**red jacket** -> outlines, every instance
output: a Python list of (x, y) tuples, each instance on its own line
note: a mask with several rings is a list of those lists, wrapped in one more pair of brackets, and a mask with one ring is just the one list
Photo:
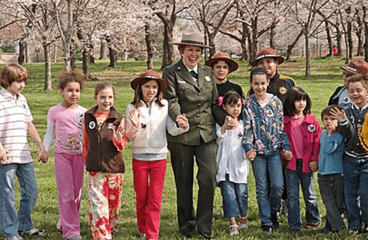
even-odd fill
[[(309, 165), (309, 161), (318, 161), (318, 158), (320, 150), (320, 140), (321, 128), (319, 123), (314, 115), (307, 114), (304, 118), (301, 129), (302, 134), (303, 138), (303, 161), (302, 172), (310, 172)], [(291, 122), (291, 117), (284, 116), (284, 128), (288, 141), (291, 142), (290, 139), (291, 139), (290, 132), (291, 128), (295, 127), (295, 123), (294, 125), (292, 120)], [(296, 171), (296, 156), (295, 149), (293, 145), (291, 145), (291, 151), (294, 157), (286, 164), (285, 168)]]

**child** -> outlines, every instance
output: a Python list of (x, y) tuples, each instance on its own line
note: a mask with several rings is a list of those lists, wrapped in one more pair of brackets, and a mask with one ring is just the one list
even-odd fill
[(82, 194), (84, 171), (84, 160), (82, 157), (82, 145), (83, 119), (84, 113), (87, 109), (78, 105), (77, 101), (80, 99), (80, 92), (83, 86), (84, 76), (81, 72), (73, 71), (68, 72), (62, 72), (59, 76), (59, 83), (58, 87), (60, 91), (63, 101), (55, 106), (50, 107), (47, 118), (47, 129), (44, 141), (44, 147), (48, 153), (54, 138), (56, 137), (54, 154), (55, 156), (55, 176), (58, 189), (58, 197), (60, 217), (57, 227), (62, 234), (64, 239), (74, 239), (72, 240), (82, 239), (80, 235), (80, 229), (79, 212)]
[(321, 148), (318, 160), (318, 179), (319, 187), (324, 204), (326, 208), (326, 224), (325, 228), (321, 230), (324, 233), (332, 232), (336, 233), (345, 228), (345, 226), (341, 214), (344, 213), (344, 196), (343, 173), (343, 164), (344, 140), (341, 134), (337, 130), (337, 126), (338, 124), (337, 119), (331, 116), (330, 110), (338, 106), (335, 105), (330, 105), (323, 110), (321, 114), (322, 121), (326, 130), (321, 132), (320, 144)]
[(243, 118), (245, 122), (244, 141), (243, 145), (247, 154), (247, 159), (251, 161), (256, 182), (256, 190), (259, 213), (262, 225), (262, 230), (266, 232), (272, 232), (273, 228), (278, 225), (273, 226), (273, 222), (277, 220), (277, 214), (279, 210), (281, 197), (283, 190), (283, 181), (280, 149), (286, 159), (291, 159), (292, 155), (290, 151), (290, 143), (288, 142), (284, 131), (282, 102), (275, 96), (266, 92), (269, 82), (266, 69), (261, 68), (255, 68), (251, 71), (250, 80), (250, 85), (255, 93), (246, 100)]
[(341, 105), (342, 103), (346, 103), (351, 102), (348, 95), (348, 91), (346, 86), (348, 77), (350, 77), (357, 74), (368, 74), (368, 63), (361, 59), (355, 59), (350, 62), (346, 68), (340, 67), (344, 72), (343, 74), (344, 84), (345, 85), (337, 87), (335, 91), (332, 95), (329, 100), (328, 105)]
[(319, 145), (321, 129), (319, 124), (315, 116), (310, 114), (312, 103), (307, 93), (299, 87), (292, 87), (289, 90), (284, 103), (284, 126), (288, 141), (291, 143), (291, 150), (293, 158), (285, 164), (285, 170), (284, 168), (286, 182), (288, 209), (288, 220), (290, 231), (299, 232), (302, 227), (302, 223), (300, 213), (299, 190), (299, 182), (302, 190), (306, 207), (306, 227), (310, 229), (315, 229), (320, 223), (320, 216), (317, 204), (317, 200), (314, 188), (314, 176), (313, 172), (317, 171), (318, 167), (318, 157), (320, 149)]
[[(265, 47), (258, 52), (255, 60), (250, 63), (254, 67), (262, 67), (266, 69), (270, 83), (268, 89), (267, 87), (267, 92), (276, 95), (283, 103), (285, 102), (286, 94), (291, 87), (295, 86), (295, 81), (291, 77), (284, 75), (280, 75), (278, 71), (277, 72), (277, 67), (284, 62), (284, 58), (276, 53), (276, 50), (269, 47)], [(252, 89), (250, 89), (249, 95), (254, 93)]]
[[(217, 169), (216, 180), (221, 190), (223, 201), (224, 218), (225, 217), (229, 219), (230, 227), (230, 236), (237, 235), (239, 234), (238, 229), (244, 228), (248, 228), (247, 211), (247, 200), (248, 196), (247, 185), (247, 178), (249, 171), (249, 163), (245, 156), (245, 153), (242, 145), (244, 126), (244, 121), (239, 118), (242, 110), (242, 103), (243, 101), (240, 95), (234, 91), (229, 91), (224, 95), (222, 106), (228, 116), (226, 117), (225, 122), (221, 127), (216, 123), (217, 143), (218, 147), (216, 160), (217, 162)], [(235, 128), (229, 127), (229, 120), (236, 120), (237, 122)], [(235, 217), (240, 215), (240, 221), (238, 226)]]
[[(342, 104), (343, 111), (336, 108), (331, 110), (331, 116), (338, 119), (338, 126), (339, 132), (343, 135), (345, 143), (345, 152), (343, 161), (345, 202), (346, 206), (349, 230), (355, 234), (361, 231), (362, 224), (364, 224), (362, 232), (368, 233), (368, 154), (361, 145), (359, 139), (359, 132), (360, 132), (364, 117), (368, 110), (368, 103), (367, 99), (368, 95), (368, 75), (357, 74), (348, 78), (347, 86), (349, 97), (353, 103)], [(358, 204), (357, 198), (360, 198), (360, 204)]]
[[(46, 234), (44, 230), (34, 228), (31, 218), (31, 214), (35, 205), (38, 193), (38, 189), (35, 176), (33, 162), (27, 139), (27, 132), (38, 146), (38, 159), (46, 164), (48, 158), (44, 158), (45, 150), (36, 128), (32, 122), (33, 118), (29, 109), (26, 98), (21, 94), (28, 79), (28, 72), (23, 66), (13, 63), (4, 67), (1, 73), (0, 108), (0, 210), (0, 229), (6, 240), (17, 240), (24, 239), (18, 234), (33, 236)], [(15, 209), (15, 174), (18, 178), (21, 191), (20, 193), (21, 197), (19, 206), (18, 215)]]
[(86, 161), (86, 166), (88, 181), (88, 199), (90, 207), (89, 219), (94, 239), (114, 239), (114, 235), (118, 228), (118, 216), (121, 205), (121, 196), (123, 181), (124, 166), (123, 157), (121, 151), (127, 146), (127, 139), (124, 132), (124, 119), (122, 115), (116, 111), (114, 107), (115, 93), (113, 85), (108, 82), (100, 82), (95, 87), (95, 100), (98, 105), (90, 109), (85, 113), (83, 133), (83, 156)]
[[(189, 130), (188, 121), (183, 115), (178, 115), (176, 123), (168, 116), (168, 101), (162, 98), (162, 93), (166, 87), (166, 83), (159, 74), (152, 70), (147, 70), (140, 73), (139, 76), (131, 81), (131, 86), (135, 91), (134, 100), (128, 106), (126, 110), (126, 116), (130, 116), (126, 119), (126, 127), (127, 137), (133, 144), (133, 163), (134, 187), (136, 194), (136, 209), (138, 229), (141, 238), (152, 239), (158, 239), (159, 234), (161, 205), (167, 161), (167, 151), (166, 128), (171, 135), (178, 135)], [(175, 126), (177, 122), (180, 127)]]
[[(237, 84), (229, 80), (228, 79), (228, 74), (232, 73), (238, 69), (238, 64), (233, 60), (230, 57), (227, 53), (217, 52), (211, 59), (207, 60), (205, 64), (211, 67), (213, 71), (219, 96), (218, 99), (219, 104), (221, 104), (223, 100), (224, 95), (229, 91), (234, 91), (238, 93), (244, 100), (245, 98), (242, 88)], [(218, 124), (222, 126), (225, 121), (226, 113), (222, 108), (215, 108), (214, 116)], [(238, 121), (234, 120), (235, 121), (231, 121), (227, 120), (231, 127), (234, 127), (231, 125), (237, 124)]]

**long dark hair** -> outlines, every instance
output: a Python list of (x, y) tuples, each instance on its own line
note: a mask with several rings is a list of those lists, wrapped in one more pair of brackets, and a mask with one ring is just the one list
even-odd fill
[(302, 100), (306, 100), (306, 106), (303, 111), (303, 115), (310, 114), (312, 105), (311, 100), (309, 96), (302, 88), (298, 87), (293, 87), (289, 89), (288, 90), (284, 104), (284, 115), (290, 117), (294, 116), (294, 115), (296, 111), (295, 106), (295, 102), (298, 101)]
[[(141, 100), (145, 101), (143, 100), (142, 87), (142, 86), (148, 82), (153, 80), (155, 79), (150, 78), (146, 78), (138, 82), (138, 83), (135, 89), (135, 93), (133, 101), (130, 103), (135, 107), (137, 108), (141, 106)], [(155, 80), (157, 82), (158, 86), (158, 90), (156, 96), (157, 98), (155, 102), (161, 107), (163, 107), (164, 106), (161, 101), (163, 98), (162, 87), (160, 83), (160, 82)]]

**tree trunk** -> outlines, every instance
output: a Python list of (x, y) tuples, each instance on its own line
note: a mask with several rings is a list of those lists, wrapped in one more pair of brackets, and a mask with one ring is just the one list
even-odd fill
[(352, 22), (348, 21), (347, 24), (347, 33), (348, 47), (347, 45), (348, 49), (348, 55), (347, 55), (349, 59), (352, 59), (353, 55), (353, 47), (352, 30)]
[(306, 60), (306, 64), (305, 75), (306, 77), (311, 75), (310, 62), (311, 60), (309, 46), (309, 37), (306, 29), (304, 30), (305, 32), (304, 31), (305, 41), (305, 48)]
[(43, 44), (44, 51), (45, 65), (45, 79), (44, 90), (52, 90), (51, 72), (51, 52), (50, 45), (48, 44)]
[(152, 43), (151, 28), (149, 24), (150, 23), (146, 23), (145, 28), (145, 38), (147, 50), (147, 69), (153, 69), (153, 50)]
[(106, 43), (104, 39), (101, 40), (100, 51), (100, 56), (99, 58), (100, 60), (105, 58), (107, 57), (106, 50)]
[(25, 61), (25, 50), (26, 44), (23, 39), (19, 41), (19, 53), (18, 57), (17, 61), (18, 59), (18, 64), (23, 65), (24, 65)]
[(368, 19), (367, 21), (368, 8), (365, 6), (362, 7), (363, 11), (363, 15), (364, 29), (365, 38), (364, 49), (364, 59), (367, 63), (368, 61)]
[(161, 70), (165, 68), (165, 67), (173, 64), (174, 62), (174, 58), (173, 39), (173, 24), (171, 21), (168, 21), (164, 22), (164, 31), (163, 50), (163, 56)]
[(287, 50), (286, 61), (290, 61), (291, 59), (291, 57), (292, 51), (295, 46), (296, 45), (300, 38), (303, 34), (304, 31), (303, 28), (291, 44), (287, 46)]
[(339, 25), (336, 25), (336, 29), (335, 27), (336, 33), (336, 40), (337, 42), (338, 56), (340, 56), (341, 58), (342, 54), (342, 36)]
[(70, 55), (71, 60), (70, 65), (71, 65), (71, 69), (74, 70), (76, 69), (77, 57), (77, 50), (75, 45), (73, 43), (73, 47), (71, 48)]
[(258, 18), (257, 16), (253, 18), (251, 24), (251, 30), (250, 38), (247, 38), (250, 40), (249, 44), (250, 62), (254, 61), (255, 60), (258, 49), (258, 29), (257, 24)]
[(26, 63), (30, 63), (31, 61), (31, 59), (29, 53), (29, 47), (27, 42), (25, 45), (25, 61)]
[(274, 49), (276, 48), (274, 40), (276, 32), (275, 34), (275, 31), (276, 25), (277, 25), (275, 21), (273, 21), (270, 27), (270, 47)]
[(333, 45), (332, 41), (331, 34), (329, 27), (329, 24), (327, 20), (323, 21), (325, 22), (325, 28), (327, 39), (329, 51), (328, 56), (333, 56), (333, 51), (332, 51), (334, 43)]
[(84, 73), (87, 80), (90, 79), (90, 65), (89, 67), (90, 59), (90, 53), (88, 48), (85, 48), (82, 53), (83, 57), (82, 63), (83, 73)]
[(109, 52), (109, 54), (110, 64), (108, 66), (113, 68), (117, 66), (117, 61), (116, 52), (113, 48), (109, 46), (108, 48)]
[[(209, 34), (208, 38), (208, 42), (209, 46), (213, 47), (209, 49), (209, 55), (210, 53), (209, 59), (213, 57), (211, 56), (214, 56), (216, 52), (215, 40), (215, 36), (213, 34)], [(207, 59), (205, 55), (205, 61), (209, 60)]]

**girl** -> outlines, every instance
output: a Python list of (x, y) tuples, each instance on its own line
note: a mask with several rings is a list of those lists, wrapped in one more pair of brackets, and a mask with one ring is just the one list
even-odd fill
[(286, 159), (291, 159), (290, 144), (287, 140), (284, 130), (283, 119), (283, 109), (281, 101), (275, 96), (266, 92), (269, 82), (266, 69), (261, 68), (255, 68), (251, 71), (250, 80), (250, 84), (254, 94), (247, 99), (244, 110), (245, 129), (244, 134), (244, 141), (243, 145), (247, 154), (247, 159), (251, 161), (256, 182), (256, 192), (260, 218), (262, 223), (261, 227), (263, 231), (270, 232), (278, 225), (277, 214), (280, 207), (280, 202), (283, 189), (283, 183), (282, 168), (280, 156), (280, 149)]
[(302, 228), (302, 223), (300, 215), (299, 192), (299, 181), (301, 185), (306, 207), (306, 228), (315, 229), (320, 223), (320, 216), (317, 204), (316, 195), (314, 189), (314, 176), (313, 172), (317, 171), (318, 167), (318, 159), (320, 148), (320, 138), (321, 128), (315, 116), (310, 114), (311, 105), (311, 101), (307, 93), (299, 87), (293, 87), (288, 91), (284, 105), (284, 116), (285, 131), (288, 140), (291, 144), (292, 159), (286, 163), (284, 167), (288, 200), (288, 221), (290, 230), (297, 232)]
[(124, 165), (123, 158), (121, 151), (127, 146), (127, 140), (124, 130), (124, 119), (122, 115), (116, 111), (113, 106), (115, 97), (115, 93), (113, 85), (108, 82), (102, 82), (95, 85), (95, 100), (97, 105), (86, 112), (85, 115), (83, 139), (83, 156), (86, 160), (86, 167), (89, 185), (88, 188), (88, 199), (90, 207), (90, 224), (94, 239), (114, 239), (114, 235), (118, 228), (118, 215), (121, 205), (120, 201), (123, 182)]
[(82, 157), (82, 136), (83, 128), (82, 121), (84, 113), (87, 109), (78, 105), (77, 101), (80, 99), (80, 92), (83, 86), (84, 76), (81, 72), (74, 71), (62, 72), (59, 76), (59, 82), (58, 87), (60, 91), (63, 101), (55, 106), (50, 107), (47, 118), (47, 130), (44, 139), (44, 145), (47, 152), (46, 159), (52, 143), (56, 137), (54, 154), (55, 156), (55, 175), (58, 191), (58, 197), (60, 217), (57, 227), (65, 239), (82, 239), (80, 235), (80, 229), (79, 212), (82, 194), (84, 171), (84, 161)]
[[(242, 107), (242, 98), (236, 91), (229, 91), (224, 95), (222, 106), (227, 115), (225, 122), (221, 127), (216, 123), (217, 145), (218, 145), (216, 161), (217, 161), (217, 169), (216, 180), (221, 190), (223, 201), (224, 216), (230, 221), (230, 236), (237, 235), (239, 234), (238, 229), (243, 228), (248, 228), (247, 213), (247, 178), (249, 171), (249, 163), (245, 156), (245, 152), (242, 146), (244, 123), (240, 118)], [(235, 128), (229, 126), (229, 120), (236, 120)], [(235, 216), (240, 216), (240, 221), (238, 226), (236, 222)]]
[(160, 223), (160, 218), (162, 195), (163, 190), (167, 160), (167, 153), (166, 128), (171, 135), (178, 135), (189, 130), (188, 121), (185, 116), (179, 115), (176, 120), (180, 128), (177, 127), (175, 122), (168, 115), (168, 101), (162, 98), (162, 92), (166, 87), (166, 83), (159, 74), (152, 70), (147, 70), (140, 73), (139, 76), (131, 81), (131, 86), (135, 92), (134, 98), (131, 104), (129, 104), (126, 110), (126, 116), (130, 116), (126, 119), (127, 138), (133, 143), (133, 163), (134, 187), (136, 194), (136, 209), (138, 228), (141, 238), (152, 239), (158, 239)]

